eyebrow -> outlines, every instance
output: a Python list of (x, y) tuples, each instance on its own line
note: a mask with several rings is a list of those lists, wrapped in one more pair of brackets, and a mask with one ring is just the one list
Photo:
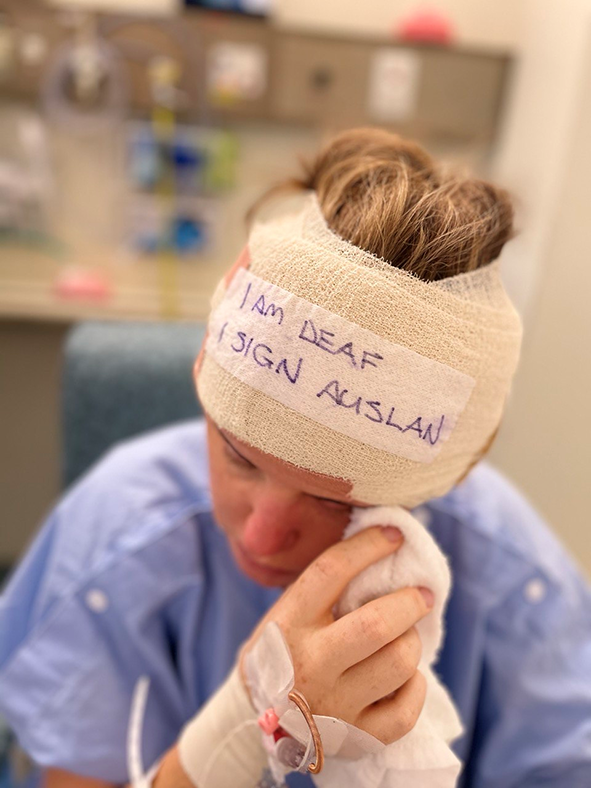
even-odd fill
[[(220, 429), (216, 427), (217, 431), (226, 443), (228, 445), (239, 455), (243, 460), (254, 467), (258, 467), (254, 463), (246, 457), (240, 452)], [(320, 500), (338, 504), (345, 506), (354, 506), (350, 502), (333, 499), (326, 497), (314, 495), (309, 496), (319, 500)]]

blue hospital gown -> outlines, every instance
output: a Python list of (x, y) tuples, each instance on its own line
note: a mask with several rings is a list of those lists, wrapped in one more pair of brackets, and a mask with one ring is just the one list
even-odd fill
[[(127, 781), (126, 734), (133, 689), (142, 674), (152, 678), (141, 746), (146, 768), (174, 743), (181, 728), (228, 675), (239, 646), (281, 591), (260, 586), (239, 572), (211, 512), (204, 421), (196, 420), (155, 431), (117, 446), (68, 491), (49, 516), (0, 598), (0, 711), (14, 728), (24, 749), (43, 767), (53, 766), (116, 783)], [(467, 732), (453, 747), (465, 764), (461, 788), (589, 788), (591, 784), (591, 595), (577, 568), (528, 503), (501, 474), (483, 461), (451, 492), (422, 506), (419, 514), (451, 563), (454, 582), (446, 617), (447, 636), (436, 668), (459, 709)], [(291, 784), (310, 784), (310, 776), (294, 775)]]

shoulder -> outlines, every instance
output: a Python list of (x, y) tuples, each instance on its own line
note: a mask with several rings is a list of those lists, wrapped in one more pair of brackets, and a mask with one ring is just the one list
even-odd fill
[[(213, 562), (225, 571), (213, 573), (227, 578), (231, 572), (221, 539), (211, 526), (204, 426), (201, 422), (189, 422), (146, 434), (117, 446), (70, 489), (53, 509), (0, 597), (0, 709), (38, 764), (60, 766), (75, 772), (104, 777), (114, 782), (126, 782), (124, 747), (132, 690), (140, 674), (154, 675), (153, 704), (164, 698), (160, 707), (152, 709), (151, 733), (157, 742), (170, 744), (196, 691), (194, 659), (181, 636), (196, 640)], [(182, 662), (176, 664), (176, 649), (184, 649)]]
[[(117, 548), (136, 548), (160, 536), (190, 513), (210, 510), (210, 500), (205, 423), (198, 419), (155, 430), (116, 445), (69, 490), (55, 509), (61, 519), (81, 519), (89, 536), (88, 546), (96, 557)], [(90, 554), (87, 560), (93, 562)]]
[(591, 652), (591, 592), (578, 566), (548, 525), (514, 484), (488, 463), (479, 464), (462, 484), (443, 497), (429, 502), (425, 509), (426, 523), (452, 565), (453, 585), (446, 616), (448, 633), (440, 665), (459, 704), (469, 733), (457, 743), (458, 752), (469, 759), (464, 785), (502, 786), (583, 785), (591, 762), (588, 731), (591, 706), (589, 659)]
[(166, 560), (167, 553), (186, 550), (189, 544), (194, 545), (202, 517), (210, 512), (205, 426), (203, 420), (195, 420), (147, 433), (117, 445), (68, 490), (50, 513), (7, 586), (3, 599), (5, 607), (13, 606), (20, 611), (29, 628), (44, 619), (56, 602), (72, 596), (92, 578), (119, 564), (124, 564), (130, 556), (136, 556), (133, 571), (138, 574), (150, 551), (160, 552), (163, 571), (174, 572), (175, 562)]
[[(432, 531), (449, 557), (456, 575), (465, 581), (485, 588), (490, 595), (489, 603), (496, 598), (500, 599), (520, 585), (534, 579), (544, 583), (545, 587), (568, 593), (579, 590), (582, 580), (580, 570), (553, 530), (523, 493), (499, 470), (487, 462), (480, 462), (462, 483), (440, 498), (431, 500), (425, 508), (429, 515)], [(541, 588), (533, 584), (530, 588)]]
[(209, 486), (207, 456), (206, 428), (204, 419), (196, 419), (154, 430), (115, 445), (73, 488), (73, 495), (88, 491), (93, 487), (108, 487), (117, 491), (133, 505), (147, 510), (160, 506), (169, 507), (184, 503), (209, 501)]

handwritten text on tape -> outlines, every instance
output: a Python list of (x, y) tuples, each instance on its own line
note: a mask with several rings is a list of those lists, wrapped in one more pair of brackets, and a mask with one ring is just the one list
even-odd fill
[(398, 456), (425, 463), (431, 462), (449, 437), (470, 396), (475, 380), (468, 375), (382, 338), (351, 322), (258, 277), (245, 269), (240, 269), (233, 278), (222, 301), (211, 317), (206, 350), (220, 366), (243, 382), (313, 420), (359, 441)]

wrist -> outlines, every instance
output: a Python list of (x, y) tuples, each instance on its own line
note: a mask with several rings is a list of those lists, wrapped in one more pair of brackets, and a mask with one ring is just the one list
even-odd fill
[(195, 787), (183, 769), (179, 759), (178, 745), (174, 745), (166, 754), (162, 760), (152, 782), (152, 788), (195, 788)]
[(178, 759), (184, 773), (195, 788), (251, 788), (259, 782), (262, 773), (268, 762), (257, 720), (258, 716), (251, 702), (249, 695), (241, 677), (237, 664), (224, 683), (198, 714), (185, 726), (178, 740)]

